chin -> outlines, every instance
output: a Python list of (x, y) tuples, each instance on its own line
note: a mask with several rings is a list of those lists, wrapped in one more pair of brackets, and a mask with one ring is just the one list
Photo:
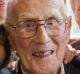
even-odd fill
[(32, 70), (32, 74), (50, 74), (55, 73), (53, 66), (52, 68), (48, 67), (41, 67), (43, 68), (39, 67), (37, 68), (35, 67), (33, 68), (32, 68), (31, 72)]
[[(25, 66), (26, 70), (27, 72), (28, 70), (29, 74), (57, 74), (58, 69), (59, 70), (61, 63), (60, 61), (62, 60), (59, 60), (53, 53), (52, 55), (41, 57), (30, 56), (29, 54), (29, 56), (27, 55), (25, 59), (26, 59), (25, 62), (27, 64), (23, 65)], [(24, 62), (22, 63), (24, 64)], [(23, 58), (22, 57), (22, 59), (23, 59)], [(27, 67), (27, 65), (28, 65), (28, 66)]]
[(30, 71), (32, 71), (32, 74), (56, 74), (58, 70), (60, 67), (59, 63), (57, 62), (50, 61), (48, 62), (40, 62), (36, 61), (38, 62), (33, 61), (30, 65), (31, 69), (30, 67)]
[(43, 68), (39, 67), (37, 68), (39, 69), (35, 68), (34, 69), (32, 68), (31, 72), (32, 70), (32, 74), (57, 74), (58, 68), (53, 66), (54, 67), (41, 67)]

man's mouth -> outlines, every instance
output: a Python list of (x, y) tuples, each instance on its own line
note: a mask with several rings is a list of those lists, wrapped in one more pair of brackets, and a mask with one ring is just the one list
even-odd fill
[(36, 52), (32, 54), (34, 57), (41, 57), (39, 58), (43, 57), (47, 57), (53, 54), (54, 51), (52, 50), (47, 50), (49, 51), (44, 51)]

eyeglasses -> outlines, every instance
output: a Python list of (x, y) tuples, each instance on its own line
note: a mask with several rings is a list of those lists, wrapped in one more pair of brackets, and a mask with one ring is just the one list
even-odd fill
[[(15, 29), (17, 33), (17, 35), (18, 35), (22, 37), (25, 35), (26, 38), (30, 38), (34, 36), (36, 33), (39, 26), (43, 25), (45, 29), (48, 34), (54, 36), (58, 36), (64, 33), (65, 33), (66, 29), (66, 20), (62, 19), (57, 20), (52, 18), (53, 19), (43, 20), (27, 20), (21, 21), (17, 23), (14, 25), (12, 25), (8, 23), (8, 25)], [(43, 24), (41, 23), (39, 22), (43, 22)]]

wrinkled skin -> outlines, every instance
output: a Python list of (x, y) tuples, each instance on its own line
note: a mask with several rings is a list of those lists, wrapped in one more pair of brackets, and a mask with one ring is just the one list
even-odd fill
[[(22, 37), (20, 37), (18, 36), (15, 29), (11, 28), (9, 25), (5, 25), (5, 27), (9, 33), (12, 40), (20, 58), (21, 63), (23, 68), (26, 73), (33, 74), (57, 74), (58, 70), (59, 70), (61, 65), (63, 61), (65, 49), (68, 42), (69, 36), (69, 30), (68, 32), (69, 28), (67, 23), (66, 25), (66, 29), (65, 33), (60, 35), (56, 37), (53, 36), (48, 34), (43, 25), (38, 27), (37, 31), (34, 37), (28, 39), (24, 36), (26, 35), (24, 33)], [(61, 1), (60, 5), (58, 0), (13, 0), (13, 2), (8, 7), (8, 13), (7, 22), (13, 25), (17, 22), (23, 19), (24, 18), (33, 18), (33, 19), (35, 18), (39, 20), (43, 20), (53, 16), (54, 17), (61, 18), (65, 18), (66, 16), (64, 8), (64, 4), (63, 1), (61, 0), (60, 3)], [(51, 50), (54, 51), (53, 53), (47, 56), (38, 57), (34, 57), (33, 54), (33, 53), (38, 52), (43, 52), (45, 51), (46, 52)], [(13, 12), (14, 10), (14, 14)]]

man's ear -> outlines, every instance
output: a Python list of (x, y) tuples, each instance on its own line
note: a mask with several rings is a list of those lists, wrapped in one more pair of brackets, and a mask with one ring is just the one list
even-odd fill
[(67, 17), (67, 27), (70, 31), (72, 23), (71, 18), (71, 16)]

